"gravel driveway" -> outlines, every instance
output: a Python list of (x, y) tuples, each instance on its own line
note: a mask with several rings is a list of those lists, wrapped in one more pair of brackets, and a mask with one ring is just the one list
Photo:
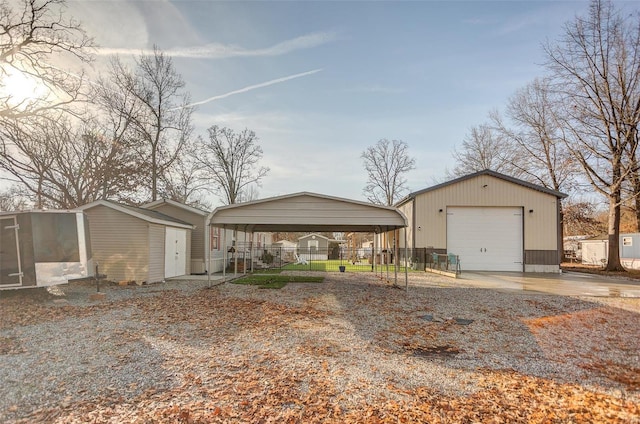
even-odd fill
[(91, 302), (88, 295), (96, 289), (83, 283), (63, 286), (64, 296), (52, 296), (43, 290), (0, 292), (0, 422), (414, 422), (640, 422), (640, 299), (574, 297), (468, 287), (446, 277), (410, 273), (409, 291), (397, 288), (371, 274), (317, 273), (325, 278), (324, 283), (291, 283), (278, 291), (228, 283), (210, 288), (203, 281), (184, 281), (137, 287), (107, 286), (105, 302)]

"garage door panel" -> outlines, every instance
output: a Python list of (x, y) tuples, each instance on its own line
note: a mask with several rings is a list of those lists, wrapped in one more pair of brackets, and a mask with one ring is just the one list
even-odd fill
[(470, 270), (523, 271), (523, 253), (522, 208), (514, 207), (499, 207), (495, 208), (479, 207), (452, 207), (447, 209), (447, 251), (459, 255), (462, 269)]

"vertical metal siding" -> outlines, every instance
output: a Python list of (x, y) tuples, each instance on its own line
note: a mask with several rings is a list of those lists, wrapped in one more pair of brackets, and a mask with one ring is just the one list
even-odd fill
[(415, 225), (422, 227), (422, 231), (416, 231), (416, 247), (423, 247), (446, 248), (446, 210), (448, 206), (515, 206), (524, 208), (524, 240), (525, 250), (557, 250), (557, 204), (558, 200), (555, 196), (537, 191), (487, 175), (483, 175), (473, 179), (467, 180), (418, 195), (415, 200), (416, 206)]

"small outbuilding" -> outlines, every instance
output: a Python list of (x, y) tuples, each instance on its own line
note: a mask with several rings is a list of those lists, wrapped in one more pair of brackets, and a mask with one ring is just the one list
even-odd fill
[(298, 238), (298, 251), (299, 257), (307, 261), (316, 260), (328, 260), (329, 244), (329, 238), (317, 233), (311, 233)]
[[(589, 238), (581, 241), (582, 258), (581, 262), (586, 265), (605, 266), (607, 263), (609, 242), (607, 235), (602, 235)], [(619, 235), (619, 251), (621, 264), (628, 269), (640, 269), (640, 233), (625, 233)]]
[(191, 232), (191, 241), (190, 274), (204, 274), (207, 270), (206, 266), (207, 250), (210, 240), (208, 236), (208, 228), (206, 224), (207, 218), (209, 213), (200, 209), (169, 199), (160, 199), (153, 202), (143, 205), (142, 208), (156, 211), (184, 222), (191, 224), (193, 228)]
[(105, 200), (99, 200), (78, 208), (84, 211), (88, 218), (91, 235), (93, 257), (99, 268), (100, 274), (106, 274), (108, 279), (116, 281), (134, 281), (139, 284), (159, 282), (167, 278), (189, 274), (190, 265), (192, 224), (152, 210), (124, 205)]
[[(560, 200), (567, 196), (562, 193), (490, 170), (484, 170), (409, 194), (395, 206), (408, 218), (407, 239), (410, 247), (416, 252), (453, 254), (459, 256), (461, 270), (536, 272), (559, 272), (562, 247), (560, 215)], [(401, 242), (405, 237), (397, 237)]]

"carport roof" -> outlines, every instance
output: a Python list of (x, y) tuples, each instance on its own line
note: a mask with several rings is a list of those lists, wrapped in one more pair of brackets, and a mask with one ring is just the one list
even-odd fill
[(378, 233), (408, 226), (406, 217), (394, 207), (383, 206), (342, 198), (307, 192), (300, 192), (292, 194), (274, 197), (243, 203), (219, 207), (209, 214), (208, 220), (209, 225), (248, 232), (277, 232), (282, 231), (301, 232), (324, 231), (347, 232), (371, 232)]

